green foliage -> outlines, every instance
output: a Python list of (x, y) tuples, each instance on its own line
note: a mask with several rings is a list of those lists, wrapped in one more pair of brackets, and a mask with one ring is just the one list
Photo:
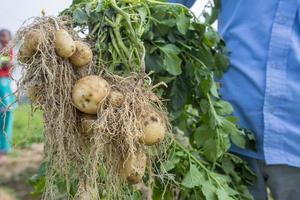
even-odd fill
[[(219, 94), (220, 85), (217, 81), (226, 70), (228, 65), (227, 50), (224, 42), (218, 33), (214, 31), (210, 25), (216, 18), (215, 11), (220, 8), (217, 0), (211, 18), (205, 16), (206, 22), (201, 24), (186, 7), (180, 5), (151, 0), (128, 1), (122, 0), (105, 0), (101, 1), (91, 0), (84, 1), (74, 1), (71, 7), (61, 14), (73, 17), (75, 27), (83, 31), (92, 44), (95, 44), (95, 55), (97, 55), (97, 67), (107, 69), (112, 72), (125, 76), (133, 71), (139, 73), (152, 72), (151, 78), (154, 83), (164, 82), (169, 86), (165, 88), (159, 88), (154, 92), (169, 100), (166, 104), (169, 113), (175, 139), (172, 146), (169, 150), (170, 158), (164, 165), (154, 168), (171, 174), (167, 180), (156, 179), (153, 188), (153, 199), (174, 199), (241, 200), (248, 200), (253, 199), (245, 186), (254, 180), (254, 175), (240, 158), (227, 152), (233, 143), (242, 148), (253, 146), (253, 135), (237, 126), (238, 120), (232, 116), (233, 109), (229, 102), (224, 101)], [(135, 196), (140, 199), (140, 194)], [(136, 192), (132, 191), (134, 197)]]
[(16, 148), (23, 148), (30, 147), (32, 143), (41, 143), (43, 140), (43, 121), (42, 112), (40, 111), (32, 112), (31, 109), (30, 105), (26, 104), (22, 104), (14, 110), (14, 115), (13, 136), (13, 146)]
[(34, 192), (32, 192), (32, 195), (38, 196), (36, 195), (41, 195), (44, 189), (46, 182), (45, 176), (47, 171), (47, 165), (44, 161), (40, 166), (36, 174), (31, 177), (30, 176), (29, 182), (33, 187), (34, 188)]

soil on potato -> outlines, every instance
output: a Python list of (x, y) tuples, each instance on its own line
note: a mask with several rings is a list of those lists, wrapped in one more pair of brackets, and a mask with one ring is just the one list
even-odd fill
[(0, 200), (39, 200), (39, 197), (34, 197), (29, 193), (32, 192), (32, 187), (28, 183), (28, 178), (34, 174), (37, 170), (41, 162), (43, 155), (43, 144), (33, 144), (31, 148), (19, 150), (16, 150), (11, 154), (7, 157), (7, 161), (2, 165), (0, 165)]

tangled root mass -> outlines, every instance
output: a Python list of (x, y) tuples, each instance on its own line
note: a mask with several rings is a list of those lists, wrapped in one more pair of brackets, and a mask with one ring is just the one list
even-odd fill
[[(22, 27), (18, 32), (12, 46), (19, 44), (29, 31), (36, 30), (42, 33), (37, 50), (32, 57), (23, 58), (19, 57), (19, 61), (24, 67), (24, 75), (18, 84), (19, 92), (28, 91), (34, 108), (38, 107), (43, 110), (44, 116), (45, 154), (45, 161), (47, 165), (46, 184), (43, 199), (54, 199), (58, 192), (57, 182), (64, 182), (69, 199), (99, 199), (103, 197), (107, 199), (126, 199), (124, 190), (128, 183), (120, 174), (125, 162), (134, 156), (143, 152), (147, 157), (147, 176), (147, 180), (151, 180), (151, 176), (158, 176), (162, 175), (153, 173), (153, 160), (158, 161), (165, 159), (165, 150), (168, 145), (167, 139), (154, 146), (146, 147), (139, 141), (143, 134), (142, 127), (143, 119), (150, 115), (156, 116), (165, 125), (166, 132), (170, 132), (166, 112), (160, 99), (151, 92), (151, 86), (147, 85), (144, 80), (135, 74), (127, 77), (123, 77), (108, 73), (104, 68), (100, 70), (91, 63), (80, 71), (67, 60), (57, 56), (55, 49), (55, 34), (58, 27), (67, 31), (72, 37), (78, 41), (82, 40), (73, 29), (70, 21), (66, 18), (41, 17), (35, 19), (30, 25)], [(116, 106), (115, 102), (111, 102), (109, 94), (101, 104), (98, 109), (97, 115), (91, 116), (88, 131), (82, 125), (85, 115), (75, 108), (72, 101), (72, 89), (77, 80), (87, 75), (98, 75), (105, 79), (110, 85), (110, 90), (123, 94), (120, 105)]]

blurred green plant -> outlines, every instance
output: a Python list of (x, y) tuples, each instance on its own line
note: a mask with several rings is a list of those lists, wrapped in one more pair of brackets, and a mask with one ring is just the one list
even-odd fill
[(31, 144), (36, 143), (41, 143), (43, 140), (43, 122), (42, 111), (38, 110), (34, 112), (31, 111), (31, 108), (29, 104), (21, 104), (19, 107), (14, 110), (14, 123), (13, 128), (14, 126), (13, 135), (13, 147), (16, 148), (27, 148), (31, 146)]

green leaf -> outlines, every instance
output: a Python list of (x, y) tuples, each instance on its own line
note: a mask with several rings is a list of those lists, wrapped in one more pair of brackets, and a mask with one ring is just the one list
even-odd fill
[(216, 192), (216, 187), (209, 181), (207, 181), (203, 183), (202, 187), (202, 191), (205, 197), (205, 200), (215, 200), (217, 199)]
[(212, 136), (211, 131), (207, 126), (204, 125), (199, 127), (195, 130), (193, 137), (194, 135), (195, 142), (198, 147), (202, 147), (204, 145), (205, 141), (206, 141)]
[(215, 65), (217, 70), (215, 74), (217, 75), (217, 78), (221, 78), (225, 70), (226, 71), (227, 69), (229, 64), (229, 60), (227, 55), (222, 52), (219, 52), (214, 55), (215, 63)]
[(177, 21), (176, 23), (178, 30), (181, 34), (185, 35), (189, 28), (191, 20), (189, 17), (188, 18), (184, 12), (181, 12), (177, 17)]
[(173, 44), (167, 44), (161, 47), (158, 47), (166, 54), (171, 54), (178, 55), (181, 51), (181, 49), (175, 45)]
[(233, 132), (231, 135), (231, 139), (234, 144), (241, 148), (245, 148), (246, 146), (246, 140), (245, 136), (242, 135), (241, 132)]
[(143, 23), (146, 21), (147, 13), (147, 9), (145, 7), (142, 7), (138, 8), (138, 11), (141, 18), (141, 22)]
[(222, 188), (218, 188), (216, 192), (218, 199), (219, 200), (232, 200), (234, 199), (230, 197), (227, 191)]
[(216, 161), (217, 158), (223, 153), (220, 149), (219, 145), (215, 139), (213, 138), (209, 138), (209, 139), (205, 141), (204, 146), (203, 144), (204, 156), (210, 161)]
[(180, 162), (180, 158), (177, 157), (175, 153), (174, 152), (170, 159), (166, 161), (163, 165), (164, 169), (167, 171), (169, 171), (175, 168), (176, 164), (178, 164)]
[(215, 81), (211, 80), (211, 84), (210, 91), (213, 96), (217, 98), (219, 98), (219, 95), (217, 85)]
[(176, 45), (172, 44), (168, 44), (166, 45), (158, 48), (164, 52), (165, 56), (164, 57), (164, 66), (165, 70), (169, 72), (172, 75), (180, 75), (182, 72), (181, 65), (182, 61), (180, 57), (178, 55), (181, 51)]
[(196, 31), (198, 34), (198, 35), (202, 37), (203, 34), (205, 33), (206, 27), (205, 25), (200, 23), (196, 22), (193, 21), (191, 24), (190, 28), (188, 29)]
[(158, 82), (160, 82), (169, 83), (175, 79), (177, 78), (174, 76), (169, 76), (171, 77), (167, 76), (161, 76), (159, 77), (158, 78)]
[(206, 78), (202, 80), (200, 84), (201, 89), (201, 93), (205, 95), (206, 94), (211, 90), (212, 83), (210, 78)]
[(185, 176), (181, 184), (185, 187), (188, 188), (193, 188), (199, 186), (201, 186), (205, 180), (204, 176), (203, 175), (198, 169), (195, 165), (191, 164), (190, 167), (189, 171)]
[(86, 3), (92, 1), (90, 0), (73, 0), (72, 5), (73, 6), (77, 4)]
[(73, 18), (76, 23), (80, 24), (84, 24), (88, 22), (88, 16), (81, 8), (77, 8), (73, 13)]
[(234, 173), (234, 169), (235, 167), (232, 161), (230, 161), (232, 160), (226, 157), (225, 156), (222, 160), (222, 164), (220, 165), (222, 165), (222, 169), (223, 169), (225, 173), (229, 174)]
[(176, 110), (182, 109), (184, 104), (186, 103), (188, 96), (189, 90), (188, 92), (188, 87), (186, 83), (182, 77), (177, 77), (179, 78), (175, 79), (172, 85), (170, 96), (171, 102), (170, 102), (172, 109), (173, 110), (178, 111)]
[(164, 61), (160, 55), (154, 52), (153, 54), (146, 54), (145, 60), (147, 68), (147, 71), (154, 71), (155, 73), (159, 73), (159, 72), (164, 70), (163, 65), (164, 67)]
[(246, 139), (245, 135), (243, 131), (238, 129), (238, 127), (234, 124), (226, 119), (224, 120), (223, 121), (223, 128), (222, 126), (223, 131), (230, 135), (230, 138), (234, 144), (241, 148), (245, 148), (246, 146)]
[(209, 109), (209, 103), (206, 99), (202, 99), (200, 102), (200, 107), (203, 113), (207, 113)]
[[(172, 190), (164, 184), (162, 184), (159, 182), (155, 184), (153, 190), (152, 200), (173, 200), (174, 198), (174, 194)], [(139, 198), (139, 200), (141, 199), (143, 198)]]
[(223, 100), (218, 100), (220, 101), (215, 102), (217, 113), (220, 115), (231, 115), (233, 113), (233, 109), (232, 105), (228, 102)]
[(182, 61), (177, 55), (173, 54), (166, 54), (164, 61), (164, 64), (166, 71), (172, 75), (176, 76), (181, 74), (182, 73), (181, 64)]
[(248, 189), (245, 185), (240, 185), (238, 188), (240, 192), (241, 190), (243, 200), (254, 200), (253, 196), (251, 195)]
[(220, 41), (221, 39), (219, 35), (216, 31), (210, 30), (206, 32), (205, 35), (205, 40), (204, 40), (206, 44), (210, 47), (216, 46)]

